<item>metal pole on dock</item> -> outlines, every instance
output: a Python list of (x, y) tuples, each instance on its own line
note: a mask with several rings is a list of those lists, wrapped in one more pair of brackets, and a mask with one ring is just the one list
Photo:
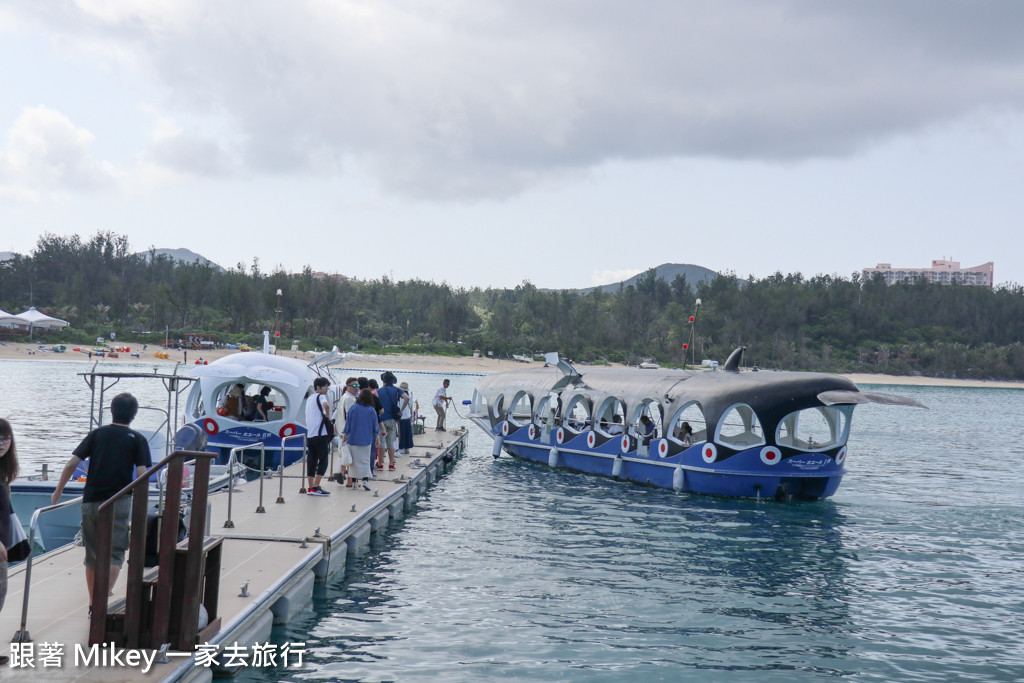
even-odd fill
[(263, 494), (265, 473), (264, 469), (265, 465), (265, 445), (262, 441), (260, 444), (261, 451), (260, 466), (260, 471), (259, 500), (257, 508), (255, 512), (258, 513), (265, 513), (265, 509), (263, 505)]

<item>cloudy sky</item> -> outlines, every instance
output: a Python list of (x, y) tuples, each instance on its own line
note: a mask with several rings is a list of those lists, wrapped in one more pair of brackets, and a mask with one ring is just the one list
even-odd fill
[(226, 267), (258, 259), (262, 270), (323, 270), (363, 278), (419, 278), (467, 286), (514, 286), (526, 279), (541, 287), (580, 287), (617, 280), (664, 262), (689, 263), (761, 278), (776, 271), (848, 275), (879, 262), (918, 267), (948, 256), (968, 267), (995, 260), (996, 283), (1024, 283), (1024, 39), (1024, 3), (999, 0), (667, 0), (294, 0), (0, 1), (0, 251), (30, 253), (43, 233), (92, 235), (101, 230), (127, 235), (134, 249), (187, 247)]

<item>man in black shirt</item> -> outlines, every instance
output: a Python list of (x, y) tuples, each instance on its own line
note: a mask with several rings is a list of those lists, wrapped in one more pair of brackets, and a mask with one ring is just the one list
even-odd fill
[[(86, 550), (85, 571), (91, 606), (96, 562), (96, 541), (99, 506), (144, 473), (151, 465), (149, 445), (145, 437), (128, 426), (138, 413), (138, 402), (131, 394), (123, 393), (114, 397), (111, 403), (112, 424), (100, 427), (90, 432), (74, 451), (64, 468), (52, 497), (54, 504), (59, 501), (65, 485), (82, 461), (90, 460), (86, 484), (83, 490), (82, 519), (82, 534)], [(131, 497), (125, 497), (115, 503), (110, 578), (110, 587), (115, 585), (129, 542), (128, 523), (131, 510)]]

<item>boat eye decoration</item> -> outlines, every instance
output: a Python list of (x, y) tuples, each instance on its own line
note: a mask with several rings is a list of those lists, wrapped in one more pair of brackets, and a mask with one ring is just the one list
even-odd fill
[(847, 455), (847, 446), (843, 446), (837, 454), (835, 460), (838, 465), (842, 465), (845, 460)]
[(499, 431), (503, 437), (508, 436), (509, 430), (509, 421), (504, 421), (500, 424)]
[(282, 438), (293, 436), (297, 433), (298, 429), (294, 423), (286, 423), (279, 431), (279, 436)]
[(587, 444), (590, 449), (594, 448), (596, 444), (596, 434), (592, 430), (587, 433)]
[(556, 434), (556, 441), (560, 444), (564, 443), (565, 439), (565, 431), (562, 427), (558, 427)]
[(622, 435), (620, 442), (620, 448), (621, 452), (625, 453), (630, 450), (630, 438), (626, 435)]
[(537, 436), (537, 429), (535, 424), (530, 424), (528, 428), (528, 438), (531, 440), (536, 440)]
[(219, 425), (213, 418), (207, 418), (202, 421), (203, 429), (210, 435), (216, 435), (219, 431)]
[(774, 465), (779, 463), (782, 459), (781, 451), (777, 448), (772, 446), (769, 446), (762, 449), (760, 453), (760, 458), (762, 462), (768, 465)]
[(662, 458), (668, 457), (668, 443), (666, 439), (662, 439), (658, 441), (657, 449), (658, 455)]
[(716, 461), (717, 457), (717, 449), (713, 443), (705, 443), (702, 448), (701, 452), (702, 458), (706, 463), (712, 463)]

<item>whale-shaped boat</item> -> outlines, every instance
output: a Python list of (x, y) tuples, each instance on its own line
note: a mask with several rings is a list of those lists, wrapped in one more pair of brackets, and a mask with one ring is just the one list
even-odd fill
[[(286, 466), (302, 458), (307, 430), (305, 423), (305, 401), (313, 392), (312, 383), (318, 377), (327, 377), (332, 383), (328, 398), (333, 401), (341, 386), (331, 374), (330, 366), (344, 360), (335, 349), (309, 361), (262, 352), (234, 353), (204, 365), (197, 365), (188, 374), (198, 379), (188, 396), (185, 407), (185, 419), (203, 429), (207, 438), (206, 450), (219, 453), (217, 462), (226, 462), (232, 449), (240, 448), (241, 459), (251, 465), (258, 464), (261, 443), (265, 452), (265, 466), (277, 468), (282, 462)], [(269, 386), (267, 420), (252, 420), (252, 414), (233, 414), (224, 408), (227, 395), (238, 384), (242, 384), (244, 396), (253, 396)]]
[(692, 370), (588, 368), (582, 373), (550, 353), (546, 367), (499, 373), (481, 378), (475, 391), (469, 418), (493, 438), (495, 459), (504, 451), (516, 457), (558, 467), (692, 493), (761, 499), (816, 500), (833, 496), (843, 478), (853, 409), (859, 403), (924, 406), (906, 397), (863, 391), (843, 376), (820, 373), (739, 370), (744, 346), (735, 350), (721, 371)]

